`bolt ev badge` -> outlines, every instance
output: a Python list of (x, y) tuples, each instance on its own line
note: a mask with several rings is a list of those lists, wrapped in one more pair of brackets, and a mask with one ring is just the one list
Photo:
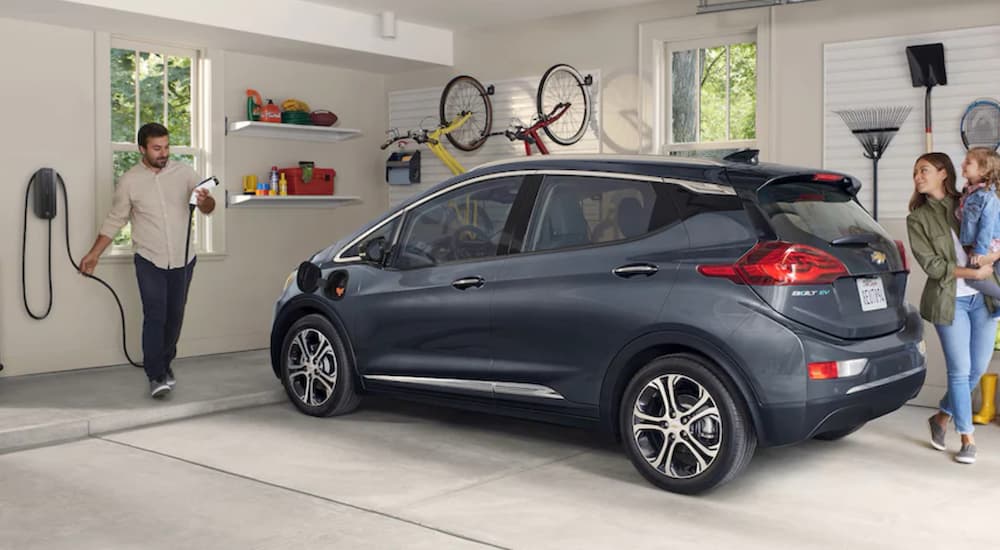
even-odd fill
[(873, 251), (870, 255), (871, 260), (877, 265), (881, 265), (885, 264), (887, 258), (885, 253), (878, 251)]

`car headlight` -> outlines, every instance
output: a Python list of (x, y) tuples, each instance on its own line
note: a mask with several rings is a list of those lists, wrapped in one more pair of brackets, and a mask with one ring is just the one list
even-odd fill
[(917, 349), (918, 351), (922, 357), (926, 358), (926, 345), (925, 340), (921, 340), (917, 345)]
[(281, 292), (285, 292), (288, 289), (295, 279), (297, 272), (297, 270), (295, 270), (290, 273), (286, 280), (284, 284), (283, 291)]

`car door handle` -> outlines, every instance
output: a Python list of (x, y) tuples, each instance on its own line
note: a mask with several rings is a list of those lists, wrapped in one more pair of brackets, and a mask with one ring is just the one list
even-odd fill
[(631, 264), (618, 267), (612, 271), (613, 274), (623, 278), (627, 278), (639, 275), (651, 276), (658, 272), (658, 267), (651, 264)]
[(479, 288), (485, 284), (485, 280), (480, 277), (466, 277), (455, 280), (452, 284), (453, 287), (460, 290), (465, 290), (472, 287)]

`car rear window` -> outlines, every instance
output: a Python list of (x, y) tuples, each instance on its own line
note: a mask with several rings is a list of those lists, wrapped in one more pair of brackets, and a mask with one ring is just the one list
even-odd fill
[(814, 183), (786, 183), (764, 187), (757, 197), (761, 207), (779, 238), (795, 242), (803, 242), (803, 238), (813, 237), (828, 242), (846, 236), (870, 233), (889, 239), (888, 235), (862, 207), (856, 202), (851, 194), (841, 188)]

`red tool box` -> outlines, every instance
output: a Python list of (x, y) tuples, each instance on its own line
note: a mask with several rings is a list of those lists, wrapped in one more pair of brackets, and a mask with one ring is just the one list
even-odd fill
[(308, 181), (303, 181), (301, 168), (296, 167), (294, 168), (281, 168), (278, 173), (284, 173), (286, 178), (288, 195), (333, 195), (335, 187), (334, 182), (336, 174), (335, 170), (331, 168), (312, 168), (312, 178)]

